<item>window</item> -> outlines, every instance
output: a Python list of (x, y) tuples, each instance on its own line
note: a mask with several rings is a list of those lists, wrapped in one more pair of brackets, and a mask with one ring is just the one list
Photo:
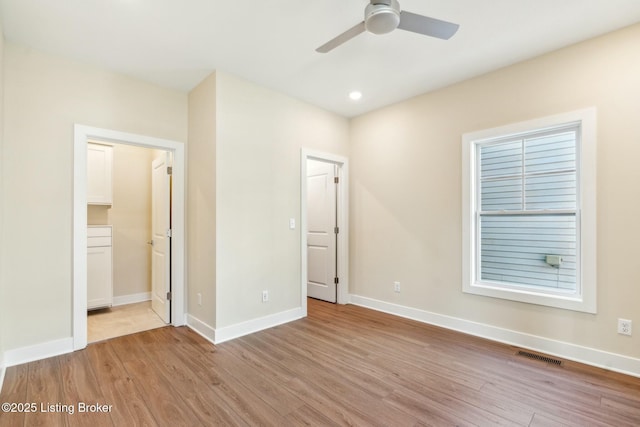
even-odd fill
[(595, 109), (590, 109), (463, 135), (463, 292), (561, 308), (595, 313)]

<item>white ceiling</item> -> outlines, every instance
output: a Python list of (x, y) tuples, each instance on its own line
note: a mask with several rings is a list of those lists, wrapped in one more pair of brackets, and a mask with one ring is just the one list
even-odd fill
[[(188, 91), (214, 70), (223, 70), (345, 116), (350, 117), (614, 30), (640, 21), (640, 0), (400, 0), (402, 9), (460, 24), (460, 31), (449, 40), (445, 41), (400, 30), (381, 36), (365, 33), (326, 54), (315, 53), (315, 48), (361, 21), (366, 0), (0, 0), (3, 28), (6, 40), (128, 74), (161, 85)], [(353, 89), (363, 91), (363, 98), (355, 103), (347, 97)]]

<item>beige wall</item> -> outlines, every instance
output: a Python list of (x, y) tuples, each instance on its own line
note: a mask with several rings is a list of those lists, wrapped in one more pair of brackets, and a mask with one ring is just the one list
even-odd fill
[(6, 316), (12, 322), (3, 328), (6, 350), (42, 343), (71, 336), (72, 312), (72, 197), (73, 127), (74, 123), (183, 141), (187, 138), (187, 94), (163, 88), (125, 76), (59, 58), (7, 43), (5, 47), (5, 124), (3, 162), (3, 179), (12, 185), (4, 185), (3, 193), (5, 232), (2, 241), (2, 283), (5, 293)]
[[(189, 271), (188, 312), (213, 327), (219, 328), (300, 307), (300, 231), (289, 229), (289, 218), (300, 219), (300, 151), (304, 147), (345, 156), (348, 151), (348, 120), (222, 72), (217, 71), (191, 92), (189, 98)], [(261, 303), (262, 290), (270, 291), (270, 302)], [(202, 293), (203, 303), (201, 307), (196, 304), (196, 293)]]
[[(640, 24), (632, 27), (589, 41), (358, 117), (351, 122), (351, 293), (454, 317), (629, 356), (640, 357), (640, 334), (627, 338), (616, 334), (617, 317), (640, 320), (640, 272), (637, 267), (637, 243), (640, 238), (640, 224), (636, 219), (640, 201), (635, 189), (640, 181), (640, 128), (638, 119), (640, 112)], [(461, 138), (464, 133), (593, 106), (598, 109), (597, 227), (598, 315), (593, 315), (464, 294), (461, 290)], [(392, 289), (393, 280), (402, 282), (402, 292), (396, 295)]]
[[(187, 161), (187, 201), (187, 233), (188, 239), (187, 276), (187, 312), (210, 326), (215, 328), (216, 314), (216, 73), (208, 77), (189, 93), (188, 107), (189, 111), (189, 133)], [(198, 305), (197, 296), (199, 292), (202, 296), (202, 305)]]
[(156, 150), (120, 144), (114, 144), (113, 149), (113, 193), (114, 201), (112, 206), (88, 205), (88, 224), (95, 225), (108, 224), (113, 226), (113, 293), (115, 297), (151, 292), (151, 248), (147, 243), (151, 238), (151, 162), (156, 154)]

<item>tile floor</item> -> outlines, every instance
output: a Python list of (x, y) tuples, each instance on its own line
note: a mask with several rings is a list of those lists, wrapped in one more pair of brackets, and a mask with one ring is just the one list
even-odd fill
[(166, 325), (156, 314), (151, 308), (151, 301), (125, 305), (99, 310), (88, 311), (88, 341), (89, 343), (103, 340), (161, 327)]

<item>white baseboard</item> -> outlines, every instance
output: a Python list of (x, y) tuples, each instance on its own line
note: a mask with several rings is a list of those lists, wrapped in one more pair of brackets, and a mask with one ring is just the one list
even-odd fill
[(118, 296), (114, 296), (113, 299), (112, 306), (118, 306), (137, 303), (143, 302), (151, 300), (151, 292), (144, 292), (140, 293)]
[(7, 350), (5, 353), (5, 366), (8, 367), (43, 359), (68, 353), (73, 352), (73, 338), (71, 337), (66, 338), (11, 350)]
[(215, 336), (215, 344), (217, 344), (236, 338), (276, 326), (296, 320), (304, 317), (301, 307), (293, 309), (240, 323), (217, 329)]
[(532, 350), (597, 367), (633, 376), (640, 377), (640, 359), (635, 358), (538, 336), (444, 315), (351, 294), (350, 300), (352, 304), (445, 328), (507, 344)]
[[(186, 314), (186, 324), (206, 339), (216, 344), (295, 320), (304, 317), (301, 307), (222, 328), (217, 330), (191, 315)], [(0, 366), (0, 378), (4, 379), (5, 368), (72, 352), (73, 348), (73, 337), (66, 338), (6, 351), (4, 355), (4, 364)]]
[(213, 343), (215, 343), (215, 329), (206, 323), (193, 316), (190, 314), (186, 314), (186, 319), (185, 323), (186, 325), (204, 338)]
[(212, 343), (217, 344), (259, 331), (273, 327), (299, 319), (303, 317), (303, 312), (301, 308), (293, 309), (240, 323), (217, 329), (214, 328), (189, 314), (187, 316), (186, 325)]

